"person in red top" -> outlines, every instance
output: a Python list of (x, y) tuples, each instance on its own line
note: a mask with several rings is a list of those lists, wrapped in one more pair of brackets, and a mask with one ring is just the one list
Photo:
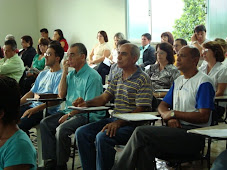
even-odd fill
[(66, 39), (64, 37), (62, 30), (58, 29), (56, 29), (55, 31), (54, 29), (54, 34), (52, 39), (60, 42), (62, 47), (64, 50), (64, 52), (67, 52), (68, 48), (68, 44)]

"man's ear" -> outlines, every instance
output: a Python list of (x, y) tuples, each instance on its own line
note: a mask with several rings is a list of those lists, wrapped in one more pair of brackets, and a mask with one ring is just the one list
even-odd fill
[(81, 58), (82, 56), (86, 62), (86, 58), (85, 54), (81, 54)]
[(59, 60), (60, 62), (60, 57), (58, 56), (56, 56), (56, 59), (60, 64)]

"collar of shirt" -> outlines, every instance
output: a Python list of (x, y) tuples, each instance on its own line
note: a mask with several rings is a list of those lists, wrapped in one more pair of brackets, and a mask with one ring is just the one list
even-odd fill
[[(139, 74), (143, 72), (141, 68), (137, 65), (136, 64), (137, 69), (133, 74), (126, 79), (127, 80), (132, 79)], [(123, 72), (122, 70), (121, 76), (121, 80), (123, 80)]]
[(75, 69), (75, 73), (74, 71), (75, 75), (75, 76), (79, 76), (85, 72), (88, 68), (89, 67), (87, 63), (85, 63), (83, 67), (82, 67), (77, 73)]
[(147, 46), (141, 46), (140, 49), (141, 50), (145, 51), (149, 46), (150, 44), (145, 45)]

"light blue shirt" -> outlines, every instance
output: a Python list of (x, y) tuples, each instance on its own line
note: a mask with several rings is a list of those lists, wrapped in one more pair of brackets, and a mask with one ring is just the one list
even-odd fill
[(34, 147), (26, 133), (21, 130), (18, 130), (15, 134), (8, 139), (2, 147), (0, 147), (0, 170), (2, 170), (7, 167), (23, 164), (29, 164), (31, 165), (30, 170), (36, 170), (36, 151)]
[[(62, 112), (66, 114), (72, 111), (70, 110), (72, 109), (68, 109), (67, 110), (68, 106), (72, 106), (72, 102), (74, 102), (78, 97), (82, 97), (85, 101), (90, 100), (97, 96), (101, 95), (103, 91), (102, 81), (101, 77), (98, 73), (98, 72), (88, 66), (87, 62), (77, 73), (76, 70), (70, 72), (67, 76), (67, 93), (66, 97), (65, 108)], [(106, 113), (102, 111), (100, 112), (94, 113), (90, 113), (90, 122), (100, 120), (105, 114)], [(85, 118), (88, 114), (84, 114)]]
[[(45, 94), (47, 93), (58, 94), (58, 86), (60, 82), (62, 73), (62, 70), (61, 70), (54, 72), (50, 72), (50, 70), (45, 70), (41, 72), (40, 72), (35, 82), (33, 88), (32, 86), (31, 91), (34, 93), (38, 93)], [(48, 111), (51, 115), (52, 114), (56, 113), (58, 111), (59, 107), (60, 106), (55, 106), (48, 109)], [(43, 103), (41, 102), (32, 102), (31, 107), (35, 107)]]
[(140, 56), (137, 62), (137, 65), (139, 65), (143, 63), (143, 55), (144, 51), (148, 48), (150, 44), (146, 44), (148, 45), (144, 46), (144, 49), (142, 45), (140, 48)]

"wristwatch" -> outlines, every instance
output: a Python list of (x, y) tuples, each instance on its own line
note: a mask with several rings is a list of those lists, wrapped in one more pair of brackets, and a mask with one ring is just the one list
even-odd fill
[(173, 109), (171, 113), (170, 112), (170, 117), (173, 118), (175, 118), (175, 114)]

